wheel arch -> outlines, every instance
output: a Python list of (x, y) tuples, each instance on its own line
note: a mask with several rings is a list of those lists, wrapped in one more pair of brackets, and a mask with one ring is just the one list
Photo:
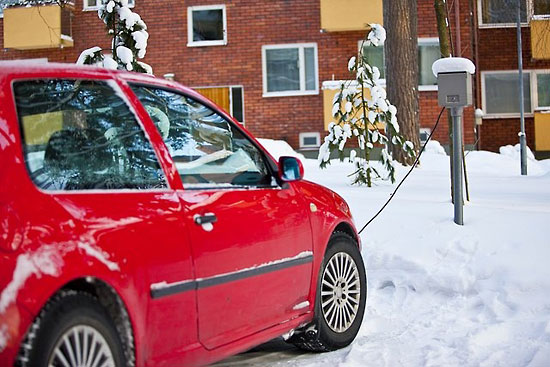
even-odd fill
[[(43, 309), (47, 307), (49, 301), (53, 299), (59, 294), (66, 291), (71, 291), (84, 292), (95, 298), (107, 312), (111, 318), (118, 333), (123, 343), (124, 352), (128, 366), (135, 367), (135, 349), (134, 332), (127, 307), (120, 296), (113, 287), (104, 281), (98, 278), (90, 276), (77, 278), (70, 281), (54, 292), (42, 308)], [(24, 360), (25, 350), (25, 341), (22, 341), (17, 360)], [(30, 326), (27, 334), (33, 330), (34, 321)], [(36, 318), (41, 314), (39, 313)]]
[[(360, 242), (359, 237), (355, 230), (354, 229), (349, 223), (345, 222), (340, 222), (334, 229), (332, 233), (331, 232), (331, 237), (337, 232), (342, 232), (347, 234), (351, 236), (355, 241), (360, 249)], [(329, 243), (330, 245), (330, 240)]]

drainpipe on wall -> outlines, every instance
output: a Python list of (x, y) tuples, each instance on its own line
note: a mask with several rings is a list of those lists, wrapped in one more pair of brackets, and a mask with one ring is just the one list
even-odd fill
[[(481, 74), (478, 61), (479, 60), (478, 45), (478, 10), (476, 5), (477, 1), (475, 0), (470, 0), (470, 17), (471, 37), (471, 41), (473, 61), (475, 65), (477, 71), (474, 76), (475, 80), (474, 87), (474, 105), (476, 110), (481, 110), (481, 89), (480, 84), (481, 79)], [(476, 124), (476, 145), (475, 149), (479, 150), (482, 149), (481, 138), (481, 124)], [(480, 116), (480, 122), (482, 122), (482, 116)]]
[(455, 14), (455, 23), (456, 39), (455, 37), (456, 45), (456, 51), (454, 56), (458, 57), (462, 57), (461, 35), (460, 16), (460, 2), (459, 0), (455, 0), (454, 6)]

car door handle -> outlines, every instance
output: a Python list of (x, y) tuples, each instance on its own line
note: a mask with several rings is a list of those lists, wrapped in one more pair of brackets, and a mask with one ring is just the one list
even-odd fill
[(209, 223), (215, 223), (217, 220), (217, 218), (215, 214), (211, 213), (207, 213), (203, 215), (196, 215), (194, 216), (194, 220), (196, 224), (201, 225)]

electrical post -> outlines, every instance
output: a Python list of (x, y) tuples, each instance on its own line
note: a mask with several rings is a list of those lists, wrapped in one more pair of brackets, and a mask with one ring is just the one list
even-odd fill
[(453, 142), (452, 140), (453, 149), (453, 153), (451, 158), (453, 162), (453, 170), (452, 175), (454, 190), (453, 190), (454, 214), (454, 221), (456, 224), (463, 225), (463, 187), (462, 183), (463, 179), (462, 174), (463, 159), (462, 150), (462, 125), (463, 107), (451, 107)]
[(463, 141), (462, 124), (463, 108), (472, 104), (472, 76), (475, 72), (475, 66), (470, 60), (463, 58), (455, 58), (454, 57), (438, 59), (432, 66), (432, 70), (438, 81), (438, 104), (451, 110), (453, 140), (452, 138), (453, 153), (451, 158), (453, 163), (451, 176), (453, 182), (454, 222), (459, 225), (463, 225), (463, 179), (462, 170), (463, 164), (462, 145)]

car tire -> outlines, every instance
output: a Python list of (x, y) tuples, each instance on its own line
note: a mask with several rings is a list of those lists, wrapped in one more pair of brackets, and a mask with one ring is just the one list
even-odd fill
[(356, 242), (348, 233), (336, 232), (331, 237), (319, 273), (315, 306), (315, 317), (313, 322), (301, 332), (294, 334), (289, 341), (302, 349), (317, 352), (323, 352), (335, 350), (348, 346), (355, 338), (361, 325), (365, 309), (367, 293), (367, 284), (364, 264)]
[[(94, 296), (84, 292), (66, 290), (60, 292), (49, 301), (31, 326), (22, 345), (18, 361), (20, 366), (72, 366), (89, 365), (126, 367), (126, 360), (121, 340), (110, 316)], [(90, 363), (97, 360), (97, 364)]]

